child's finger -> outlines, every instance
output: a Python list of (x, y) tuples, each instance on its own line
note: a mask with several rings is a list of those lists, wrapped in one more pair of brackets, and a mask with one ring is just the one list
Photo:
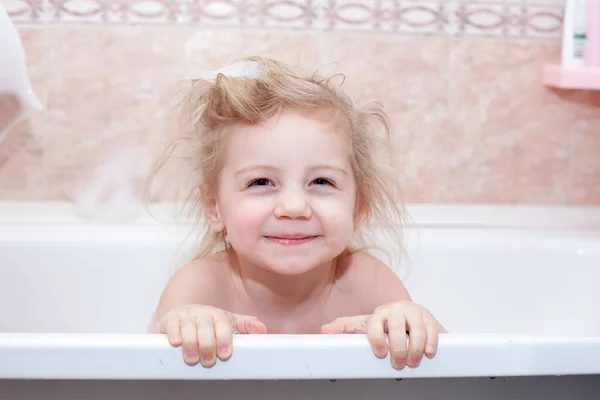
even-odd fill
[(181, 331), (181, 323), (179, 315), (175, 313), (171, 314), (173, 315), (169, 315), (166, 319), (166, 326), (164, 330), (162, 325), (160, 331), (167, 334), (168, 340), (172, 346), (177, 347), (182, 344)]
[(362, 315), (360, 316), (348, 317), (344, 317), (338, 318), (328, 324), (322, 326), (321, 329), (322, 333), (329, 334), (352, 334), (367, 333), (367, 323), (369, 316), (367, 315)]
[(428, 358), (432, 358), (436, 354), (438, 346), (439, 335), (438, 328), (437, 329), (438, 324), (434, 317), (429, 314), (430, 313), (426, 313), (422, 316), (427, 334), (427, 338), (425, 348), (425, 354)]
[(341, 318), (338, 318), (329, 323), (322, 326), (321, 329), (321, 333), (326, 334), (342, 334), (347, 332), (345, 332), (347, 325)]
[(427, 333), (421, 312), (419, 310), (415, 310), (408, 313), (406, 321), (409, 332), (408, 359), (407, 362), (408, 366), (414, 368), (418, 366), (421, 362), (427, 339)]
[(198, 343), (196, 323), (195, 318), (187, 316), (181, 319), (181, 328), (182, 348), (182, 352), (184, 357), (184, 361), (189, 365), (196, 365), (199, 360)]
[(402, 369), (405, 367), (408, 354), (407, 347), (406, 322), (404, 314), (401, 310), (398, 312), (390, 311), (387, 319), (389, 348), (392, 366), (396, 369)]
[(266, 325), (265, 325), (256, 318), (254, 317), (250, 317), (246, 323), (248, 333), (251, 334), (266, 334), (267, 330)]
[(215, 330), (213, 318), (210, 314), (198, 314), (195, 319), (200, 362), (205, 367), (212, 367), (216, 362), (216, 349)]
[(388, 352), (388, 347), (385, 335), (385, 331), (386, 315), (383, 313), (374, 313), (369, 319), (367, 323), (367, 336), (372, 348), (375, 355), (379, 358), (385, 358)]
[(233, 345), (232, 344), (232, 329), (228, 320), (224, 315), (219, 315), (214, 317), (214, 326), (217, 352), (217, 356), (220, 360), (225, 361), (231, 357)]
[(255, 317), (237, 314), (230, 314), (230, 325), (233, 329), (233, 333), (246, 334), (263, 334), (267, 332), (266, 326)]

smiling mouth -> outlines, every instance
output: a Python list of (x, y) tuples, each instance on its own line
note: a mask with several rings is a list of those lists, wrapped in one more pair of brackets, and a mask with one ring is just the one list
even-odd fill
[(303, 244), (307, 243), (317, 238), (319, 236), (266, 236), (265, 238), (270, 241), (282, 245), (287, 246), (291, 246)]

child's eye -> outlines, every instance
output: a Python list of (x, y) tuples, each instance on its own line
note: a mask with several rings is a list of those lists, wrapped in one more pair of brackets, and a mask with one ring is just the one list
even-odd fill
[(266, 186), (273, 183), (271, 181), (265, 178), (259, 178), (261, 179), (257, 179), (251, 182), (250, 183), (248, 186)]
[(329, 185), (334, 186), (334, 184), (330, 181), (324, 178), (318, 178), (312, 181), (314, 182), (311, 183), (318, 185)]

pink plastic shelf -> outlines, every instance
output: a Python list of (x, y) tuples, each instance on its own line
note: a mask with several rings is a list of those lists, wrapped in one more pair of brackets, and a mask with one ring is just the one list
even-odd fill
[(543, 72), (542, 80), (545, 85), (548, 86), (566, 89), (600, 90), (600, 68), (565, 68), (558, 65), (548, 65), (544, 67)]

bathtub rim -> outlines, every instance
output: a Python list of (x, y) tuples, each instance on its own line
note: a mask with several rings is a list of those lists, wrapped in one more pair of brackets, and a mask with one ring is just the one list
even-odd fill
[[(436, 204), (422, 203), (410, 203), (405, 205), (407, 215), (406, 226), (429, 227), (512, 229), (570, 229), (600, 231), (600, 206), (543, 205), (527, 204), (479, 204), (463, 203), (459, 204), (443, 203)], [(93, 217), (87, 217), (80, 215), (76, 204), (68, 202), (22, 202), (0, 201), (0, 224), (40, 224), (53, 223), (107, 225), (114, 224), (157, 225), (186, 225), (190, 223), (176, 216), (178, 206), (174, 203), (156, 203), (149, 205), (147, 209), (142, 206), (136, 215), (129, 218), (116, 218), (103, 214)]]
[(164, 335), (138, 334), (91, 334), (1, 333), (0, 338), (0, 379), (52, 379), (56, 380), (87, 379), (133, 380), (259, 380), (447, 378), (570, 375), (600, 375), (600, 337), (533, 336), (498, 334), (445, 334), (440, 337), (438, 353), (432, 360), (425, 359), (417, 369), (394, 370), (389, 363), (389, 355), (384, 359), (378, 359), (373, 355), (365, 335), (235, 335), (234, 340), (234, 356), (228, 361), (219, 363), (209, 370), (200, 366), (190, 367), (184, 364), (180, 349), (171, 347)]

